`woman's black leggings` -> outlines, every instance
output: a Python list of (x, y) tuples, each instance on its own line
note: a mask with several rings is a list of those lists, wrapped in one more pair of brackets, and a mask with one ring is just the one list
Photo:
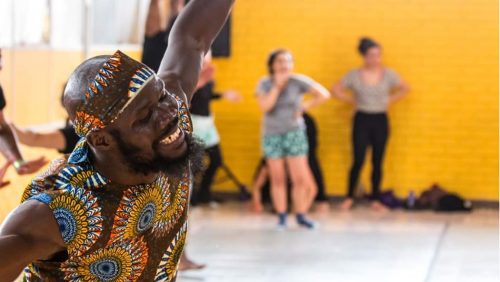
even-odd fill
[(380, 185), (382, 177), (382, 166), (385, 149), (389, 134), (389, 127), (388, 118), (385, 113), (370, 114), (359, 112), (355, 113), (352, 136), (353, 148), (353, 163), (350, 171), (348, 197), (352, 198), (359, 179), (359, 175), (364, 162), (367, 148), (370, 146), (372, 147), (372, 165), (373, 169), (371, 178), (372, 190), (372, 199), (378, 199), (380, 192)]
[(194, 196), (194, 203), (209, 203), (212, 199), (211, 187), (213, 183), (214, 178), (218, 168), (222, 165), (222, 156), (219, 144), (205, 149), (205, 152), (209, 159), (209, 164), (205, 171), (204, 171), (202, 176), (200, 185)]

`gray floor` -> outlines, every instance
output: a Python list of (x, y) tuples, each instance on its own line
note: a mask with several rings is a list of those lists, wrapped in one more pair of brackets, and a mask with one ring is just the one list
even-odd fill
[(499, 231), (497, 210), (477, 210), (471, 214), (436, 214), (429, 212), (402, 212), (377, 213), (365, 208), (358, 208), (347, 214), (334, 210), (326, 215), (315, 215), (321, 226), (318, 230), (310, 231), (300, 229), (291, 222), (289, 231), (279, 231), (274, 228), (276, 221), (272, 215), (253, 215), (238, 205), (228, 204), (215, 209), (203, 208), (193, 209), (191, 215), (191, 228), (187, 250), (190, 257), (199, 262), (207, 263), (208, 267), (203, 271), (181, 273), (178, 282), (199, 281), (216, 282), (318, 282), (327, 281), (352, 282), (356, 281), (411, 282), (499, 281)]

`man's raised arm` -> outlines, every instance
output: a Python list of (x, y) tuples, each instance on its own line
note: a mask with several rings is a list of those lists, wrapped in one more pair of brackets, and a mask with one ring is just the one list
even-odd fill
[(174, 92), (183, 91), (187, 96), (188, 102), (190, 101), (196, 85), (204, 56), (209, 49), (213, 41), (224, 24), (231, 10), (234, 0), (191, 0), (187, 6), (182, 11), (173, 28), (169, 38), (168, 48), (162, 61), (158, 74), (165, 81), (167, 89)]

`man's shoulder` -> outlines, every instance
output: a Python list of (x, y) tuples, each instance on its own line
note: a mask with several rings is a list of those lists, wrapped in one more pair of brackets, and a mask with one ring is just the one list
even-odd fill
[(49, 166), (45, 171), (33, 178), (30, 184), (25, 188), (21, 201), (24, 202), (29, 199), (39, 194), (47, 192), (52, 192), (56, 188), (56, 184), (57, 178), (61, 171), (66, 167), (68, 167), (68, 156), (66, 155), (55, 159), (51, 162)]
[[(36, 255), (33, 251), (33, 259), (45, 259), (57, 252), (64, 250), (65, 246), (60, 234), (59, 228), (54, 216), (53, 212), (48, 205), (40, 201), (26, 201), (18, 206), (7, 218), (0, 229), (0, 234), (5, 235), (10, 235), (16, 238), (30, 238), (30, 240), (24, 240), (22, 244), (21, 248), (32, 248), (36, 249)], [(13, 243), (20, 244), (19, 240)]]

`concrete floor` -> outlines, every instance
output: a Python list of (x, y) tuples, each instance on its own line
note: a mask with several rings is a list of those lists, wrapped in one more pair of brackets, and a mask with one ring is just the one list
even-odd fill
[(499, 281), (499, 239), (498, 210), (478, 210), (468, 214), (437, 214), (430, 212), (407, 212), (401, 211), (380, 213), (361, 207), (347, 213), (334, 210), (327, 214), (314, 216), (322, 224), (319, 229), (311, 231), (298, 228), (290, 217), (290, 230), (280, 231), (275, 229), (276, 218), (269, 214), (256, 215), (248, 212), (244, 207), (234, 204), (225, 204), (216, 209), (194, 208), (191, 215), (191, 229), (187, 250), (190, 257), (196, 261), (209, 264), (206, 269), (196, 272), (185, 272), (180, 274), (178, 281), (183, 282), (197, 281), (216, 282), (321, 282), (325, 281), (353, 282), (357, 281), (410, 282), (478, 282)]

